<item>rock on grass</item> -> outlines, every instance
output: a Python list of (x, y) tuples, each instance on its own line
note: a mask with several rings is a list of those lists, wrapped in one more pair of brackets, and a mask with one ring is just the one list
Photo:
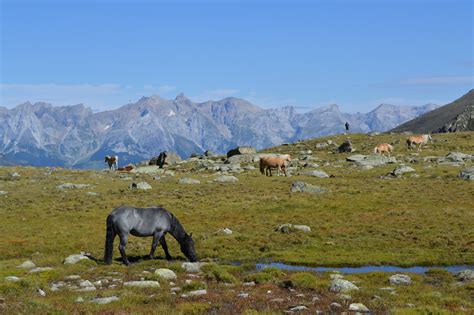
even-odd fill
[(401, 274), (394, 274), (396, 275), (392, 275), (389, 279), (390, 284), (395, 285), (410, 285), (412, 282), (411, 278), (407, 275)]
[(82, 254), (73, 254), (67, 257), (66, 257), (63, 263), (66, 264), (75, 264), (79, 262), (81, 260), (85, 260), (89, 261), (92, 260), (88, 257)]
[(126, 287), (130, 287), (149, 288), (159, 288), (160, 286), (159, 282), (157, 281), (153, 281), (146, 280), (142, 281), (131, 281), (125, 282), (122, 284)]
[(318, 186), (317, 186), (307, 183), (300, 181), (296, 181), (298, 182), (293, 182), (291, 186), (291, 192), (295, 193), (296, 192), (301, 192), (314, 194), (318, 194), (327, 192), (327, 190)]
[(341, 293), (348, 292), (354, 290), (359, 290), (359, 289), (356, 285), (349, 281), (344, 279), (333, 279), (330, 286), (329, 290), (332, 292), (338, 292), (336, 293), (343, 292)]
[(168, 280), (176, 280), (177, 278), (177, 276), (175, 272), (169, 269), (165, 268), (160, 268), (156, 270), (155, 271), (155, 275), (159, 276), (161, 278)]
[(463, 170), (460, 172), (459, 177), (463, 179), (468, 180), (474, 181), (474, 167), (470, 167), (470, 168)]

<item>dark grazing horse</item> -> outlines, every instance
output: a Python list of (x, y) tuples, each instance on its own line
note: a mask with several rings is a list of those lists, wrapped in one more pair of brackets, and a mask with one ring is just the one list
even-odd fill
[(149, 256), (152, 260), (159, 241), (162, 246), (168, 260), (172, 259), (165, 240), (165, 234), (169, 233), (180, 243), (182, 253), (192, 262), (196, 262), (198, 259), (195, 250), (192, 234), (187, 234), (178, 220), (173, 214), (161, 207), (138, 208), (127, 206), (121, 206), (114, 209), (107, 217), (107, 224), (104, 260), (105, 264), (111, 264), (113, 255), (113, 245), (116, 234), (120, 239), (119, 248), (124, 264), (129, 265), (130, 263), (126, 255), (125, 249), (127, 242), (129, 233), (135, 236), (142, 237), (153, 236), (153, 240)]

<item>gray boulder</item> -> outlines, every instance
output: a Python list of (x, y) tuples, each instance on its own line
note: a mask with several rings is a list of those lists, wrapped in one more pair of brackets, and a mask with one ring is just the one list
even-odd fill
[(276, 230), (277, 231), (284, 233), (289, 233), (297, 231), (310, 232), (311, 232), (311, 228), (309, 226), (303, 225), (295, 225), (288, 223), (284, 224), (283, 224), (277, 227)]
[(471, 167), (463, 170), (459, 173), (459, 177), (466, 180), (474, 180), (474, 167)]
[(195, 273), (199, 272), (203, 263), (197, 262), (184, 262), (183, 264), (182, 262), (181, 268), (185, 270), (187, 272), (191, 273)]
[(31, 269), (36, 268), (36, 266), (33, 262), (28, 260), (17, 266), (17, 268), (26, 269)]
[(155, 275), (159, 276), (161, 278), (168, 280), (176, 280), (177, 278), (177, 276), (175, 272), (169, 269), (165, 268), (160, 268), (156, 270), (155, 271)]
[(86, 184), (80, 184), (68, 183), (64, 183), (66, 184), (61, 184), (57, 186), (57, 189), (63, 190), (64, 189), (80, 189), (85, 188), (92, 187), (92, 185)]
[(111, 296), (109, 297), (95, 298), (90, 301), (90, 302), (102, 305), (104, 304), (108, 304), (112, 302), (118, 301), (120, 299), (116, 296)]
[(329, 290), (332, 292), (341, 293), (349, 292), (355, 290), (359, 290), (359, 289), (356, 285), (349, 281), (344, 279), (337, 279), (337, 278), (332, 280), (330, 286)]
[(412, 282), (411, 278), (407, 275), (401, 274), (396, 274), (391, 276), (390, 275), (389, 281), (391, 285), (410, 285)]
[(459, 152), (450, 152), (446, 157), (447, 160), (454, 162), (462, 162), (465, 160), (469, 160), (473, 159), (473, 155), (463, 153)]
[(305, 175), (321, 178), (329, 178), (329, 176), (326, 172), (319, 170), (309, 170), (302, 173)]
[(71, 255), (66, 258), (65, 259), (63, 263), (66, 264), (75, 264), (79, 262), (81, 260), (85, 260), (90, 261), (91, 259), (83, 254), (83, 253), (79, 254), (75, 254)]
[(399, 176), (403, 174), (408, 173), (416, 172), (416, 170), (408, 166), (402, 165), (394, 169), (392, 173), (395, 176)]
[(232, 149), (227, 152), (227, 158), (229, 158), (235, 155), (246, 154), (256, 154), (256, 150), (254, 147), (248, 146), (239, 146), (239, 147)]
[(152, 186), (150, 185), (146, 182), (140, 182), (138, 183), (133, 183), (129, 185), (129, 188), (132, 189), (136, 189), (147, 190), (152, 189)]
[(327, 190), (318, 186), (317, 186), (307, 183), (300, 181), (296, 181), (298, 182), (293, 182), (291, 186), (291, 192), (295, 193), (296, 192), (301, 192), (314, 194), (318, 194), (327, 192)]
[(208, 157), (209, 158), (218, 156), (211, 150), (207, 150), (204, 152), (204, 156)]
[(467, 269), (459, 272), (455, 275), (457, 280), (463, 282), (465, 282), (474, 281), (474, 271), (472, 270)]
[(347, 161), (352, 162), (359, 166), (364, 166), (368, 165), (373, 166), (378, 166), (390, 163), (396, 163), (397, 161), (395, 157), (388, 157), (381, 155), (369, 155), (369, 156), (357, 154), (346, 158)]
[(351, 303), (349, 306), (349, 311), (363, 313), (370, 313), (370, 311), (364, 304), (360, 303)]
[(157, 281), (144, 280), (142, 281), (131, 281), (125, 282), (122, 284), (126, 287), (130, 287), (147, 288), (159, 288), (160, 286), (159, 282)]
[(227, 175), (222, 175), (213, 180), (216, 182), (237, 182), (238, 180), (239, 179), (233, 176)]
[(180, 179), (179, 179), (178, 183), (181, 184), (200, 184), (200, 181), (195, 179), (185, 177)]

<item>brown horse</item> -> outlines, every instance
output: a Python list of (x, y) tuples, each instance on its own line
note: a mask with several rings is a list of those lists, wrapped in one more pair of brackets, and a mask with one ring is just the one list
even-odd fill
[(382, 144), (378, 144), (374, 149), (374, 154), (379, 154), (384, 155), (384, 153), (387, 153), (389, 157), (392, 151), (393, 153), (393, 148), (390, 144), (384, 143), (380, 143)]
[(118, 168), (118, 156), (112, 156), (106, 155), (105, 158), (104, 162), (107, 162), (110, 170), (114, 169), (117, 170)]
[(414, 144), (416, 146), (419, 152), (423, 146), (429, 142), (432, 138), (430, 134), (423, 134), (425, 135), (411, 136), (406, 140), (407, 145), (407, 149), (413, 149)]
[(260, 159), (260, 171), (261, 173), (266, 175), (267, 176), (272, 176), (272, 174), (271, 170), (275, 168), (277, 169), (277, 173), (278, 177), (280, 174), (280, 170), (286, 176), (287, 176), (286, 169), (286, 163), (287, 161), (291, 161), (291, 158), (289, 154), (284, 154), (286, 155), (272, 156), (262, 156)]

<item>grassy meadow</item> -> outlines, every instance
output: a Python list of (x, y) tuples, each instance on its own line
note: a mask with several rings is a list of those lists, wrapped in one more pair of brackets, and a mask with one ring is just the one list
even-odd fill
[[(405, 135), (397, 134), (334, 136), (299, 142), (269, 149), (264, 152), (289, 153), (295, 158), (301, 157), (301, 151), (312, 150), (313, 162), (331, 178), (317, 178), (293, 172), (292, 176), (263, 177), (257, 169), (233, 175), (240, 179), (235, 183), (216, 183), (214, 171), (195, 171), (195, 162), (187, 162), (171, 168), (176, 176), (145, 174), (24, 167), (0, 167), (0, 190), (8, 193), (0, 198), (1, 235), (0, 246), (0, 313), (155, 313), (166, 314), (235, 313), (258, 314), (280, 313), (296, 305), (306, 305), (312, 314), (317, 310), (328, 312), (330, 303), (338, 300), (346, 312), (348, 303), (360, 302), (376, 313), (474, 313), (474, 282), (458, 286), (452, 274), (441, 270), (433, 270), (424, 275), (410, 274), (414, 284), (396, 290), (396, 295), (379, 289), (390, 286), (387, 273), (370, 273), (344, 276), (359, 286), (360, 290), (351, 294), (352, 302), (340, 301), (341, 296), (328, 291), (330, 282), (329, 273), (290, 272), (275, 270), (255, 272), (254, 263), (275, 261), (306, 266), (421, 265), (430, 266), (465, 264), (474, 265), (474, 182), (458, 178), (459, 171), (474, 164), (468, 160), (463, 167), (422, 161), (425, 156), (444, 156), (450, 152), (474, 153), (474, 132), (466, 133), (433, 135), (434, 141), (420, 152), (405, 150)], [(176, 216), (188, 232), (192, 231), (198, 256), (209, 263), (197, 277), (190, 278), (179, 266), (184, 259), (175, 240), (168, 234), (168, 245), (176, 261), (167, 262), (159, 246), (156, 260), (140, 260), (129, 267), (123, 266), (118, 258), (118, 237), (115, 242), (114, 264), (110, 266), (89, 262), (66, 266), (61, 263), (66, 256), (84, 251), (102, 260), (105, 236), (105, 219), (112, 209), (123, 204), (144, 207), (155, 205), (163, 206)], [(170, 284), (160, 279), (161, 289), (131, 289), (118, 286), (114, 288), (81, 293), (67, 290), (49, 291), (50, 283), (75, 273), (90, 281), (110, 277), (114, 272), (123, 280), (156, 279), (153, 273), (143, 273), (161, 267), (171, 268), (178, 274), (177, 284), (183, 289), (208, 288), (207, 296), (184, 298), (170, 293)], [(344, 159), (351, 154), (371, 154), (374, 145), (382, 142), (395, 143), (393, 156), (401, 163), (409, 156), (420, 160), (415, 163), (405, 163), (416, 170), (417, 178), (408, 174), (395, 178), (381, 178), (399, 164), (388, 164), (365, 170)], [(131, 237), (126, 249), (129, 256), (142, 256), (148, 254), (152, 239)], [(331, 152), (335, 147), (316, 149), (315, 144), (329, 140), (342, 143), (349, 136), (357, 152), (340, 154)], [(290, 186), (293, 181), (302, 181), (325, 188), (329, 191), (321, 194), (291, 193)], [(311, 232), (280, 233), (274, 230), (283, 223), (302, 224), (311, 227)], [(27, 259), (39, 266), (53, 267), (51, 271), (32, 274), (15, 267)], [(87, 297), (120, 295), (120, 301), (105, 305), (88, 304)], [(132, 190), (128, 188), (131, 182), (147, 181), (153, 188), (149, 190)], [(88, 188), (59, 190), (57, 186), (64, 183), (90, 184)], [(186, 185), (177, 183), (182, 176), (200, 180), (202, 184)], [(14, 275), (22, 278), (17, 282), (4, 281), (4, 277)], [(234, 231), (230, 236), (218, 231), (226, 227)], [(250, 287), (242, 286), (244, 281), (254, 281), (257, 285)], [(238, 293), (249, 292), (249, 298), (237, 298)], [(75, 303), (77, 296), (85, 297), (86, 302)], [(39, 287), (47, 293), (44, 297), (37, 294)], [(284, 283), (292, 283), (289, 291)]]

